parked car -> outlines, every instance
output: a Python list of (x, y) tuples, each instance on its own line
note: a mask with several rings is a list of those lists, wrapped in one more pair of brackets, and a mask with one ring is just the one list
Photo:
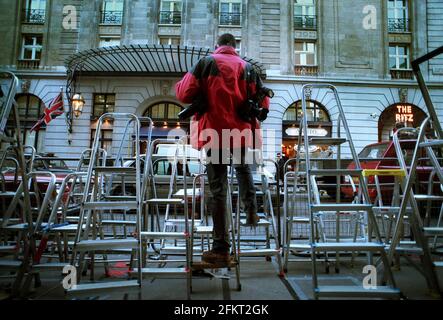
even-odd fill
[[(359, 154), (362, 169), (400, 169), (393, 141), (386, 141), (367, 145)], [(419, 161), (417, 168), (417, 174), (416, 193), (424, 194), (427, 193), (429, 176), (433, 169), (428, 160), (423, 159)], [(391, 202), (393, 191), (394, 176), (380, 176), (379, 179), (383, 202), (388, 205)], [(415, 139), (400, 141), (406, 165), (409, 166), (411, 162), (416, 143)], [(341, 188), (341, 191), (345, 197), (353, 197), (353, 192), (348, 175), (344, 180), (344, 184)], [(375, 177), (368, 177), (368, 184), (369, 194), (372, 201), (376, 199), (377, 193), (374, 185), (375, 181)], [(355, 169), (355, 163), (351, 162), (347, 168), (350, 169)], [(434, 187), (436, 194), (441, 189), (436, 183)], [(420, 157), (425, 158), (424, 149)], [(358, 178), (353, 177), (354, 181), (358, 184)]]

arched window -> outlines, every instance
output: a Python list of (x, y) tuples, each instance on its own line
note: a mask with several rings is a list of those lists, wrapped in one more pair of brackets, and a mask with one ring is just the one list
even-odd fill
[(184, 108), (179, 105), (171, 102), (161, 102), (150, 106), (146, 110), (143, 115), (149, 117), (154, 121), (173, 122), (174, 124), (179, 121), (178, 117), (178, 113)]
[[(330, 122), (329, 115), (325, 107), (316, 101), (312, 100), (307, 100), (307, 108), (308, 122)], [(292, 123), (296, 122), (300, 122), (302, 118), (302, 104), (301, 100), (299, 100), (289, 106), (285, 113), (283, 117), (283, 121)]]
[[(24, 145), (29, 145), (35, 147), (38, 152), (43, 152), (44, 147), (45, 129), (45, 125), (43, 124), (40, 130), (31, 132), (30, 130), (42, 116), (44, 111), (44, 102), (36, 96), (31, 94), (20, 94), (15, 97), (17, 103), (20, 120), (20, 124), (22, 132), (22, 141), (24, 141)], [(15, 125), (12, 116), (12, 111), (7, 126), (8, 135), (15, 135)]]

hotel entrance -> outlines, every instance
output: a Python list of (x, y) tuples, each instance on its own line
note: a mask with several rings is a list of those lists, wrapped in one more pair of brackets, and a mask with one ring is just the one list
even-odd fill
[(400, 127), (419, 127), (423, 121), (426, 117), (426, 113), (424, 112), (418, 107), (412, 104), (406, 103), (397, 103), (386, 108), (382, 113), (379, 118), (378, 127), (378, 136), (379, 142), (391, 140), (396, 129)]
[[(296, 156), (298, 149), (297, 145), (299, 133), (299, 125), (302, 118), (302, 109), (301, 100), (298, 100), (289, 106), (283, 117), (282, 134), (282, 154), (289, 158), (293, 158)], [(309, 137), (330, 137), (332, 133), (332, 124), (328, 113), (325, 107), (315, 100), (307, 100), (308, 126), (308, 133)], [(312, 150), (310, 152), (315, 153), (324, 151), (325, 148), (318, 146), (312, 146)]]

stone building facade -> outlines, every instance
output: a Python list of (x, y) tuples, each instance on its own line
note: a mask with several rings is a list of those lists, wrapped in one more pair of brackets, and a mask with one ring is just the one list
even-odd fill
[[(388, 139), (396, 122), (401, 121), (417, 126), (427, 111), (411, 70), (410, 61), (443, 45), (443, 0), (180, 0), (26, 0), (20, 1), (0, 0), (0, 31), (4, 40), (0, 53), (0, 67), (15, 72), (22, 81), (22, 92), (17, 98), (23, 110), (26, 142), (35, 145), (40, 152), (52, 152), (61, 157), (78, 157), (81, 151), (90, 146), (97, 116), (106, 111), (128, 112), (153, 116), (157, 126), (173, 127), (180, 125), (173, 115), (183, 106), (175, 99), (174, 86), (181, 76), (175, 73), (147, 74), (142, 76), (128, 72), (115, 75), (86, 76), (79, 73), (76, 90), (81, 92), (86, 102), (81, 117), (73, 119), (73, 135), (68, 135), (64, 116), (57, 118), (38, 134), (29, 132), (32, 123), (42, 110), (67, 84), (65, 60), (76, 53), (100, 47), (150, 45), (213, 49), (218, 35), (227, 32), (236, 35), (239, 53), (262, 63), (266, 71), (265, 85), (275, 91), (269, 116), (265, 123), (265, 155), (274, 159), (277, 152), (293, 153), (298, 123), (298, 105), (302, 85), (308, 83), (331, 83), (337, 87), (358, 150), (371, 143)], [(330, 94), (322, 89), (311, 94), (312, 135), (328, 135), (336, 130), (337, 107)], [(423, 65), (422, 69), (439, 116), (443, 119), (443, 56)], [(114, 152), (118, 147), (123, 129), (118, 123), (111, 124), (102, 137), (104, 146)], [(268, 133), (276, 139), (266, 139)]]

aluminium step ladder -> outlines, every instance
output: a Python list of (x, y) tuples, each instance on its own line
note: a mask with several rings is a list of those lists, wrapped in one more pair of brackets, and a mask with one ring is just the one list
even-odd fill
[[(191, 290), (191, 280), (192, 274), (190, 266), (190, 224), (188, 212), (187, 177), (188, 165), (187, 166), (186, 145), (187, 137), (183, 137), (179, 139), (163, 139), (155, 140), (148, 144), (143, 185), (142, 190), (144, 197), (143, 223), (140, 230), (139, 235), (142, 246), (141, 262), (140, 266), (132, 271), (131, 274), (139, 273), (141, 277), (158, 278), (184, 277), (186, 279), (187, 297), (190, 300)], [(155, 175), (153, 163), (155, 148), (160, 144), (172, 145), (172, 153), (168, 153), (168, 160), (172, 166), (168, 193), (166, 198), (160, 198), (156, 197)], [(175, 244), (180, 241), (184, 246), (183, 258), (173, 259), (169, 259), (169, 254), (162, 253), (162, 249), (166, 248), (166, 244), (171, 242)], [(183, 218), (174, 217), (170, 217), (171, 206), (175, 208), (179, 207), (183, 208)], [(173, 197), (174, 189), (180, 182), (183, 187), (183, 197)], [(159, 206), (165, 206), (165, 215), (161, 218)], [(168, 264), (176, 264), (172, 267), (164, 267)], [(181, 176), (179, 173), (179, 166), (181, 169)], [(150, 247), (154, 250), (149, 252)], [(161, 220), (163, 217), (163, 227)]]
[[(105, 260), (110, 252), (130, 254), (137, 262), (137, 280), (129, 279), (129, 270), (128, 271), (128, 279), (119, 281), (110, 281), (75, 284), (66, 290), (68, 294), (74, 294), (96, 290), (140, 288), (142, 284), (141, 263), (141, 240), (140, 236), (142, 203), (142, 169), (140, 163), (139, 139), (140, 133), (140, 122), (136, 115), (125, 113), (106, 113), (99, 118), (92, 150), (90, 157), (82, 201), (80, 209), (80, 214), (76, 232), (71, 260), (71, 265), (77, 268), (77, 278), (80, 282), (85, 265), (85, 255), (89, 252), (91, 273), (91, 279), (94, 273), (94, 255), (99, 252), (103, 253)], [(135, 163), (135, 167), (111, 166), (102, 166), (98, 163), (100, 139), (100, 133), (106, 120), (111, 120), (125, 122), (131, 122), (131, 134), (133, 135)], [(102, 219), (102, 212), (112, 210), (135, 210), (137, 234), (125, 237), (105, 237), (101, 223)], [(106, 179), (115, 174), (126, 175), (133, 178), (135, 190), (135, 195), (131, 196), (111, 198), (107, 197)], [(130, 137), (122, 137), (123, 140), (131, 141)], [(89, 191), (92, 186), (92, 192)], [(134, 266), (130, 265), (129, 269)]]
[[(194, 252), (194, 242), (196, 237), (210, 237), (213, 233), (213, 226), (206, 221), (206, 225), (196, 224), (195, 214), (191, 216), (191, 229), (192, 231), (190, 240), (190, 248), (191, 252), (190, 257), (190, 264), (192, 271), (204, 271), (213, 277), (218, 278), (222, 280), (223, 290), (224, 294), (229, 295), (229, 281), (230, 277), (228, 271), (233, 268), (235, 272), (236, 286), (236, 291), (241, 291), (239, 260), (235, 228), (235, 224), (233, 215), (232, 192), (232, 183), (228, 177), (226, 205), (226, 211), (228, 223), (228, 230), (231, 246), (231, 260), (229, 264), (211, 264), (195, 258), (201, 255)], [(197, 185), (200, 184), (202, 189), (206, 182), (207, 175), (206, 173), (202, 173), (195, 176), (193, 182), (193, 212), (194, 214), (196, 204), (195, 200)], [(192, 291), (192, 277), (191, 279), (191, 293)], [(207, 249), (210, 249), (209, 244)]]
[[(263, 208), (263, 212), (258, 212), (259, 220), (255, 231), (262, 229), (265, 231), (265, 248), (252, 247), (245, 244), (249, 243), (253, 243), (257, 240), (247, 235), (243, 235), (244, 229), (249, 227), (246, 226), (246, 214), (241, 209), (241, 193), (240, 186), (237, 179), (237, 191), (232, 194), (237, 196), (235, 216), (235, 226), (239, 265), (241, 257), (265, 257), (269, 262), (274, 256), (278, 267), (278, 276), (284, 277), (283, 267), (281, 259), (281, 251), (279, 238), (272, 199), (268, 178), (264, 172), (265, 162), (263, 158), (261, 150), (250, 150), (248, 156), (254, 157), (256, 170), (252, 173), (254, 177), (259, 178), (258, 182), (254, 181), (254, 185), (258, 191), (256, 189), (256, 195), (262, 199), (261, 203)], [(231, 165), (231, 188), (234, 181), (234, 169)], [(274, 242), (271, 247), (271, 231)]]
[[(31, 205), (29, 187), (27, 174), (29, 173), (22, 140), (21, 135), (20, 117), (17, 104), (15, 100), (15, 96), (18, 90), (19, 80), (12, 72), (0, 71), (0, 82), (3, 89), (7, 88), (7, 92), (3, 92), (4, 97), (0, 112), (0, 141), (8, 143), (14, 147), (16, 151), (16, 162), (18, 165), (15, 172), (20, 175), (21, 181), (23, 188), (21, 196), (23, 197), (22, 209), (24, 221), (32, 222), (31, 209)], [(20, 289), (26, 272), (27, 272), (32, 259), (32, 254), (35, 247), (35, 242), (32, 236), (32, 224), (29, 222), (26, 234), (29, 235), (24, 238), (23, 249), (22, 253), (23, 257), (21, 261), (15, 261), (11, 262), (8, 260), (0, 259), (0, 269), (15, 272), (15, 278), (12, 285), (11, 296), (16, 296), (20, 293)], [(9, 137), (5, 134), (6, 124), (12, 110), (13, 122), (15, 126), (15, 137)], [(0, 247), (6, 250), (10, 250), (10, 246), (7, 244)], [(0, 222), (5, 225), (2, 216)], [(17, 221), (11, 222), (16, 223)]]
[[(312, 264), (312, 277), (314, 298), (331, 297), (373, 297), (400, 298), (400, 291), (395, 288), (395, 281), (389, 265), (388, 259), (372, 209), (367, 186), (364, 180), (359, 159), (353, 143), (351, 134), (337, 90), (332, 84), (307, 84), (302, 87), (302, 106), (303, 114), (298, 142), (299, 147), (303, 143), (305, 152), (303, 158), (297, 153), (296, 171), (300, 168), (300, 163), (304, 162), (306, 177), (306, 187), (308, 202), (308, 211), (310, 219), (310, 240)], [(363, 286), (327, 286), (319, 284), (317, 272), (317, 254), (323, 252), (336, 252), (337, 256), (341, 253), (354, 252), (379, 253), (384, 267), (383, 283), (386, 279), (389, 285), (378, 285), (374, 288), (367, 288)], [(369, 229), (374, 231), (376, 237), (374, 242), (369, 235), (363, 242), (349, 241), (341, 241), (338, 233), (336, 242), (328, 242), (318, 241), (315, 234), (315, 214), (337, 213), (337, 225), (341, 213), (352, 213), (365, 216)], [(308, 125), (307, 96), (312, 89), (324, 89), (332, 91), (339, 112), (337, 130), (337, 137), (329, 138), (314, 138), (308, 136)], [(322, 203), (317, 193), (315, 179), (319, 176), (329, 176), (339, 177), (350, 176), (358, 178), (362, 195), (360, 203)], [(338, 147), (337, 158), (341, 157), (341, 146), (347, 142), (356, 168), (352, 170), (343, 169), (339, 166), (335, 169), (312, 169), (310, 156), (308, 151), (311, 144), (332, 144)], [(344, 136), (340, 131), (343, 126)]]
[[(424, 226), (419, 210), (418, 201), (443, 201), (442, 195), (426, 194), (414, 194), (412, 187), (418, 175), (417, 170), (420, 161), (428, 160), (433, 169), (429, 176), (435, 175), (440, 185), (443, 184), (443, 170), (439, 160), (435, 154), (435, 150), (443, 150), (443, 142), (441, 134), (430, 118), (426, 118), (421, 125), (418, 132), (416, 144), (410, 165), (409, 170), (404, 158), (398, 135), (403, 132), (417, 132), (416, 128), (400, 128), (394, 135), (394, 143), (401, 167), (407, 174), (406, 181), (403, 181), (403, 188), (404, 194), (402, 198), (393, 233), (389, 249), (389, 260), (391, 261), (396, 253), (403, 254), (416, 254), (421, 257), (421, 272), (425, 277), (429, 290), (432, 295), (441, 296), (439, 281), (437, 275), (436, 268), (443, 267), (443, 263), (433, 261), (429, 244), (429, 240), (436, 237), (443, 237), (443, 228), (439, 224), (436, 226)], [(409, 216), (409, 219), (416, 246), (412, 248), (404, 248), (400, 244), (401, 227), (406, 214), (408, 206), (412, 207), (412, 212)], [(430, 124), (435, 133), (434, 138), (428, 138), (426, 132)], [(433, 182), (431, 179), (431, 191)], [(426, 158), (422, 159), (425, 154)]]

